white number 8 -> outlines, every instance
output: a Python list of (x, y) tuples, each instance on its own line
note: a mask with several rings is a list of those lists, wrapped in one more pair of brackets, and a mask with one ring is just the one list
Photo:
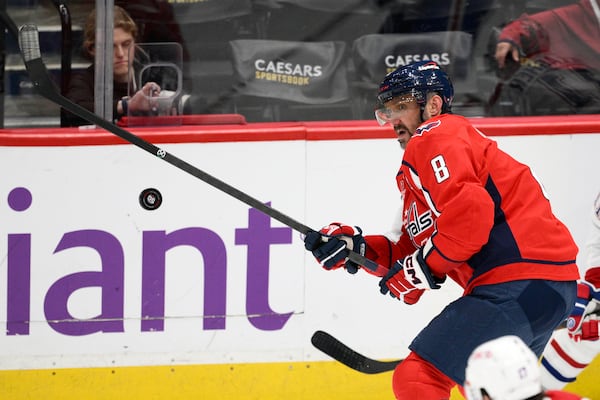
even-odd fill
[(430, 162), (434, 172), (436, 179), (437, 183), (441, 183), (450, 177), (450, 174), (444, 159), (442, 155), (435, 156)]

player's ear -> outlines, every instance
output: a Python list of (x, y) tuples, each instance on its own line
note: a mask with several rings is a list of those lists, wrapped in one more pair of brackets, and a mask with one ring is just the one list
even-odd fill
[(426, 107), (428, 112), (431, 117), (434, 117), (441, 114), (442, 113), (443, 101), (441, 97), (436, 93), (435, 93), (431, 95), (430, 96), (427, 102)]

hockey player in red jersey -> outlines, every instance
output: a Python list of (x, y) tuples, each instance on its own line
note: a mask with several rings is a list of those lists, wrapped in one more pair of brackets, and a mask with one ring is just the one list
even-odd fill
[(542, 386), (538, 359), (519, 337), (512, 335), (507, 335), (481, 344), (474, 350), (468, 360), (465, 376), (465, 391), (467, 400), (584, 400), (583, 398), (573, 393), (562, 391), (544, 391)]
[(562, 389), (567, 383), (575, 381), (577, 377), (600, 353), (599, 317), (600, 309), (600, 192), (596, 198), (591, 216), (591, 224), (589, 238), (587, 244), (588, 253), (587, 254), (585, 278), (578, 285), (578, 296), (573, 310), (567, 322), (567, 329), (555, 331), (542, 356), (542, 383), (546, 389)]
[(359, 267), (348, 260), (349, 249), (361, 253), (379, 265), (377, 271), (368, 271), (380, 277), (380, 292), (414, 305), (425, 291), (441, 289), (446, 278), (452, 279), (464, 288), (464, 295), (450, 304), (421, 331), (409, 346), (411, 353), (394, 371), (392, 386), (397, 399), (448, 399), (453, 385), (463, 385), (467, 359), (476, 346), (491, 339), (510, 334), (519, 336), (537, 355), (541, 354), (555, 327), (567, 317), (576, 296), (576, 281), (579, 276), (575, 261), (578, 248), (567, 228), (554, 216), (549, 202), (529, 168), (499, 149), (496, 143), (474, 128), (466, 118), (451, 114), (453, 86), (445, 73), (436, 62), (423, 61), (400, 67), (386, 76), (379, 87), (376, 117), (381, 124), (391, 124), (404, 151), (402, 163), (396, 178), (403, 199), (402, 232), (398, 240), (379, 235), (363, 236), (359, 228), (334, 222), (318, 232), (308, 232), (305, 238), (305, 246), (326, 270), (344, 268), (355, 273)]

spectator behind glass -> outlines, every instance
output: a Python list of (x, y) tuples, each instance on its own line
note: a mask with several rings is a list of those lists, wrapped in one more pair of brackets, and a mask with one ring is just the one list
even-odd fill
[[(495, 115), (504, 115), (508, 114), (527, 115), (592, 113), (600, 113), (600, 33), (600, 10), (597, 0), (581, 0), (576, 3), (530, 15), (526, 14), (505, 26), (499, 34), (494, 55), (498, 68), (498, 75), (503, 81), (490, 101), (491, 112)], [(514, 103), (514, 110), (499, 110), (500, 105)]]
[[(156, 105), (148, 99), (158, 96), (161, 90), (159, 85), (153, 82), (146, 83), (141, 89), (137, 90), (132, 68), (134, 60), (135, 42), (138, 30), (134, 21), (122, 7), (114, 6), (113, 58), (113, 120), (117, 119), (128, 114), (148, 114), (155, 111)], [(93, 64), (81, 73), (74, 74), (70, 81), (69, 87), (66, 97), (83, 107), (94, 112), (95, 87), (95, 65)], [(84, 49), (93, 60), (95, 55), (96, 15), (95, 10), (88, 15), (84, 30)], [(85, 120), (67, 112), (66, 118), (63, 122), (63, 126), (76, 126), (90, 124)], [(131, 98), (127, 97), (130, 90), (135, 93)]]
[(465, 373), (466, 378), (464, 387), (467, 400), (586, 400), (577, 395), (562, 391), (543, 391), (537, 357), (518, 336), (508, 335), (485, 342), (474, 349), (468, 361)]
[(173, 7), (170, 1), (158, 0), (138, 0), (134, 1), (126, 0), (115, 0), (115, 6), (121, 6), (131, 17), (135, 21), (138, 28), (137, 43), (159, 43), (172, 42), (179, 43), (182, 47), (182, 53), (185, 70), (183, 74), (183, 87), (186, 92), (191, 93), (193, 85), (191, 74), (187, 69), (189, 69), (190, 56), (181, 32), (180, 26), (175, 17)]

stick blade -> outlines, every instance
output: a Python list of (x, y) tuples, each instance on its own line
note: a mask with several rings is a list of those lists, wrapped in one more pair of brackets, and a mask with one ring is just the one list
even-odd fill
[(318, 330), (311, 336), (311, 342), (316, 348), (343, 364), (359, 372), (370, 374), (375, 374), (394, 370), (395, 368), (402, 360), (382, 361), (371, 359), (353, 350), (326, 332)]

